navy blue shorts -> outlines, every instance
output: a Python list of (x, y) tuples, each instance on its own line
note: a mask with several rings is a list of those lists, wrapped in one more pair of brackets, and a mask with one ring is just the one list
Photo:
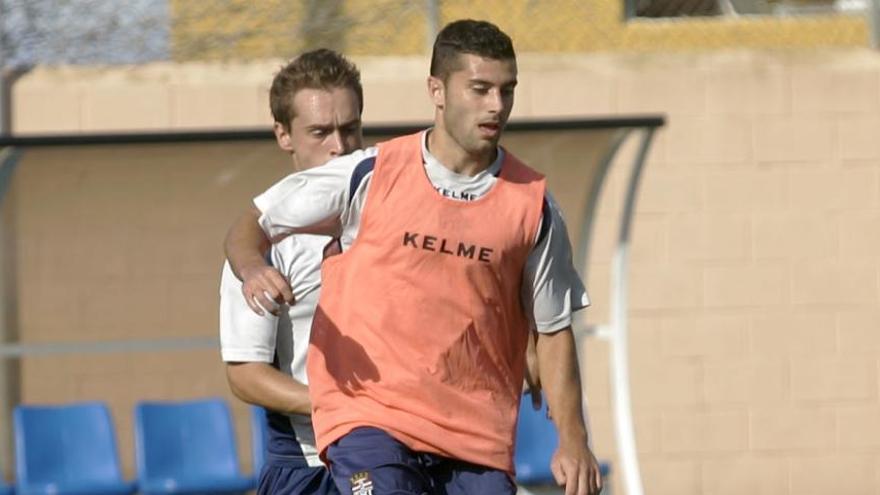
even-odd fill
[(324, 466), (310, 467), (301, 456), (285, 456), (266, 453), (266, 461), (260, 474), (257, 490), (257, 495), (340, 495), (328, 470)]
[(414, 452), (380, 429), (374, 428), (357, 428), (330, 446), (327, 452), (331, 474), (342, 495), (465, 495), (480, 494), (515, 495), (516, 487), (508, 474), (502, 471), (432, 454)]

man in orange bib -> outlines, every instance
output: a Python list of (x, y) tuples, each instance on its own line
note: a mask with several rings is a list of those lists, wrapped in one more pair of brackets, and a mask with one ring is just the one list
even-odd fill
[[(581, 409), (581, 393), (569, 314), (589, 303), (571, 264), (570, 247), (564, 225), (542, 177), (497, 145), (512, 108), (518, 73), (511, 39), (491, 23), (465, 20), (448, 24), (435, 40), (428, 87), (435, 109), (435, 126), (426, 132), (395, 139), (284, 179), (255, 200), (263, 229), (274, 239), (293, 232), (323, 233), (339, 237), (344, 253), (323, 263), (323, 289), (314, 319), (307, 366), (318, 447), (342, 493), (369, 494), (512, 494), (514, 435), (530, 326), (536, 326), (540, 375), (561, 441), (551, 467), (567, 495), (597, 494), (602, 486), (596, 461), (589, 449)], [(230, 233), (226, 251), (235, 266), (237, 254), (252, 242)]]

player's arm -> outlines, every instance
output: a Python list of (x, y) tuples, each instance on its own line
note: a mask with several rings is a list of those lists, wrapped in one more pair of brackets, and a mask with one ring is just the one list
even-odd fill
[(239, 216), (230, 228), (225, 239), (225, 253), (233, 271), (237, 278), (242, 279), (242, 272), (254, 265), (266, 265), (266, 256), (271, 246), (270, 241), (259, 225), (260, 212), (256, 207), (252, 206)]
[(524, 304), (531, 313), (538, 333), (536, 347), (538, 377), (546, 395), (549, 411), (560, 434), (560, 446), (553, 459), (551, 468), (557, 481), (565, 486), (565, 494), (597, 494), (601, 481), (597, 462), (589, 447), (582, 407), (582, 394), (572, 328), (572, 313), (587, 306), (589, 300), (578, 274), (573, 268), (570, 243), (562, 215), (549, 193), (544, 204), (541, 227), (524, 271)]
[(231, 390), (241, 400), (283, 412), (309, 413), (310, 403), (306, 386), (269, 365), (274, 360), (278, 319), (271, 316), (260, 316), (252, 312), (245, 303), (241, 291), (241, 283), (235, 276), (227, 262), (223, 268), (220, 287), (220, 333), (221, 355), (226, 365), (228, 382)]
[(375, 149), (367, 151), (359, 151), (333, 160), (327, 164), (287, 176), (254, 199), (254, 208), (238, 219), (226, 238), (226, 250), (235, 269), (243, 281), (243, 291), (250, 307), (259, 314), (259, 308), (254, 307), (254, 300), (272, 307), (270, 299), (292, 301), (293, 295), (286, 283), (281, 284), (275, 274), (266, 270), (266, 264), (263, 258), (268, 242), (277, 242), (289, 234), (304, 233), (338, 237), (341, 231), (341, 220), (349, 211), (349, 190), (352, 180), (352, 175), (361, 161), (375, 155)]
[(601, 488), (601, 478), (598, 463), (588, 446), (588, 435), (583, 418), (581, 387), (573, 334), (570, 326), (556, 332), (539, 334), (537, 338), (537, 350), (539, 371), (552, 419), (558, 430), (560, 442), (559, 447), (552, 460), (551, 467), (554, 477), (559, 484), (565, 486), (565, 495), (591, 495), (598, 494)]
[(311, 405), (307, 386), (280, 371), (267, 363), (261, 362), (227, 362), (226, 368), (227, 378), (230, 388), (236, 397), (248, 403), (262, 406), (275, 411), (290, 414), (311, 414)]
[(290, 304), (294, 303), (294, 296), (286, 278), (265, 260), (271, 245), (269, 239), (259, 224), (260, 212), (256, 207), (252, 206), (237, 219), (228, 232), (225, 241), (225, 251), (233, 272), (242, 282), (242, 294), (251, 310), (262, 316), (264, 309), (272, 314), (276, 314), (279, 303), (284, 302)]

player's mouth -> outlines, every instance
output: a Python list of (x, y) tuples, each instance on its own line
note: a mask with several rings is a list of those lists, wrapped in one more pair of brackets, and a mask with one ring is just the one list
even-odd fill
[(486, 122), (478, 124), (481, 136), (487, 138), (494, 138), (499, 136), (501, 130), (501, 124), (497, 122)]

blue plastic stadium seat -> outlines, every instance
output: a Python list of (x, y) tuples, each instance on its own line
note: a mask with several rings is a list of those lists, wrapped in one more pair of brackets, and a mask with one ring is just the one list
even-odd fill
[[(542, 408), (536, 411), (532, 405), (531, 397), (525, 393), (522, 398), (517, 426), (515, 456), (515, 466), (517, 483), (526, 486), (533, 486), (556, 485), (550, 466), (551, 459), (558, 446), (558, 435), (554, 425), (548, 416), (546, 400), (542, 400)], [(606, 480), (611, 469), (608, 463), (600, 463), (600, 470), (602, 478)]]
[(207, 399), (187, 402), (142, 402), (135, 406), (136, 453), (140, 493), (145, 495), (160, 494), (203, 494), (244, 493), (255, 486), (254, 478), (241, 475), (229, 407), (223, 399)]
[(259, 406), (252, 405), (250, 408), (251, 414), (251, 442), (252, 452), (253, 472), (256, 479), (259, 479), (260, 472), (265, 461), (265, 457), (268, 439), (268, 422), (265, 409)]
[(17, 493), (29, 495), (44, 494), (86, 494), (100, 495), (136, 493), (135, 483), (123, 481), (113, 425), (106, 405), (99, 402), (66, 405), (45, 406), (19, 405), (14, 409), (14, 425)]
[(0, 495), (13, 495), (14, 491), (12, 487), (6, 483), (6, 481), (0, 475)]

